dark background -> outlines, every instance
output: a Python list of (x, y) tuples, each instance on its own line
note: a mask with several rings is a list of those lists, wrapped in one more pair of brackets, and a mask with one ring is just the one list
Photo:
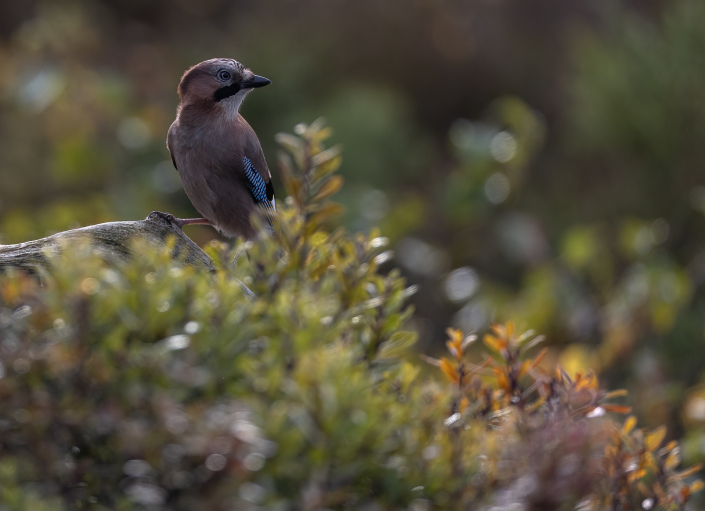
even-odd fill
[[(671, 436), (685, 436), (684, 452), (689, 462), (705, 457), (705, 389), (702, 385), (705, 336), (705, 6), (696, 1), (498, 0), (390, 0), (152, 1), (120, 0), (64, 1), (0, 0), (0, 242), (17, 243), (78, 226), (113, 220), (143, 218), (154, 209), (189, 217), (196, 214), (181, 188), (163, 142), (177, 105), (176, 86), (184, 69), (202, 60), (218, 56), (236, 58), (274, 83), (250, 95), (241, 111), (258, 133), (278, 185), (274, 134), (323, 115), (336, 132), (333, 141), (344, 145), (344, 222), (350, 229), (366, 231), (378, 224), (394, 244), (396, 265), (417, 285), (415, 328), (421, 333), (420, 350), (439, 352), (447, 325), (484, 332), (490, 321), (507, 321), (547, 334), (550, 355), (572, 372), (596, 369), (609, 387), (626, 386), (645, 425), (669, 424)], [(218, 235), (208, 227), (190, 227), (187, 233), (201, 244)]]

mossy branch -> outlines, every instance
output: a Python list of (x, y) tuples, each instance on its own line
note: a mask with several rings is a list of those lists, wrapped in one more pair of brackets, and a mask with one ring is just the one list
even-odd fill
[(111, 266), (128, 262), (133, 258), (131, 248), (138, 242), (158, 251), (163, 250), (170, 238), (174, 240), (173, 257), (185, 265), (212, 272), (216, 270), (213, 260), (178, 227), (168, 220), (165, 214), (153, 211), (145, 220), (136, 221), (109, 222), (61, 232), (45, 238), (14, 245), (0, 245), (0, 274), (11, 268), (19, 269), (35, 275), (40, 269), (49, 267), (49, 255), (59, 252), (65, 247), (89, 241), (100, 256)]

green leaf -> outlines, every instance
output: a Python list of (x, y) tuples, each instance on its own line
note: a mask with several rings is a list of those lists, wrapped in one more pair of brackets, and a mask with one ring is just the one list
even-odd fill
[(340, 155), (341, 151), (341, 145), (336, 145), (325, 150), (319, 153), (312, 157), (311, 162), (313, 166), (318, 166), (322, 165), (336, 157)]
[(275, 141), (293, 153), (299, 153), (304, 151), (304, 143), (302, 139), (294, 135), (287, 133), (277, 133), (275, 136)]
[(409, 331), (401, 331), (392, 335), (390, 339), (382, 343), (379, 349), (378, 356), (375, 358), (397, 358), (400, 356), (417, 341), (418, 337), (417, 332)]

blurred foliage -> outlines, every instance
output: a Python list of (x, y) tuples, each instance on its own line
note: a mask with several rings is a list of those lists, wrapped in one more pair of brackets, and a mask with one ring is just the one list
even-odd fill
[[(390, 256), (376, 231), (366, 236), (327, 227), (341, 207), (328, 200), (341, 186), (339, 148), (324, 145), (331, 132), (318, 121), (277, 137), (283, 148), (281, 170), (288, 197), (275, 222), (273, 234), (263, 226), (257, 238), (231, 248), (214, 241), (206, 248), (219, 267), (215, 275), (200, 273), (173, 260), (169, 245), (159, 255), (135, 245), (134, 263), (109, 268), (85, 246), (66, 246), (43, 275), (43, 286), (25, 274), (2, 275), (0, 283), (0, 505), (4, 509), (184, 510), (255, 509), (480, 509), (487, 504), (505, 509), (681, 509), (702, 483), (688, 480), (700, 467), (679, 471), (680, 449), (674, 441), (662, 447), (667, 429), (637, 430), (635, 416), (622, 423), (607, 413), (628, 414), (631, 408), (610, 401), (627, 393), (603, 391), (593, 373), (573, 377), (546, 362), (546, 347), (534, 357), (526, 355), (544, 339), (528, 332), (518, 336), (513, 323), (494, 325), (483, 341), (489, 351), (478, 365), (468, 350), (476, 338), (448, 328), (450, 358), (424, 358), (442, 372), (426, 372), (411, 349), (417, 334), (403, 329), (413, 310), (405, 303), (416, 288), (407, 286), (397, 270), (380, 273), (379, 268)], [(243, 292), (243, 281), (258, 297)]]
[[(232, 56), (274, 82), (249, 96), (241, 111), (258, 133), (273, 172), (277, 196), (283, 198), (285, 176), (275, 169), (275, 132), (324, 114), (337, 129), (330, 140), (347, 151), (340, 173), (346, 181), (338, 196), (345, 209), (327, 205), (350, 231), (369, 233), (378, 225), (395, 251), (395, 261), (379, 262), (384, 273), (394, 264), (408, 282), (422, 291), (409, 298), (416, 311), (409, 326), (419, 334), (417, 349), (434, 357), (443, 349), (447, 325), (484, 334), (490, 324), (513, 319), (519, 329), (536, 328), (549, 337), (546, 364), (560, 363), (571, 376), (594, 368), (608, 387), (629, 388), (635, 415), (651, 429), (665, 423), (673, 438), (684, 437), (683, 457), (693, 463), (705, 461), (705, 200), (702, 87), (705, 70), (705, 7), (696, 0), (514, 0), (314, 0), (253, 2), (249, 0), (0, 0), (0, 243), (16, 243), (73, 227), (110, 220), (142, 218), (155, 209), (194, 217), (163, 143), (177, 103), (175, 89), (183, 69), (209, 57)], [(191, 227), (187, 234), (203, 246), (218, 235), (208, 227)], [(301, 214), (300, 202), (287, 206)]]

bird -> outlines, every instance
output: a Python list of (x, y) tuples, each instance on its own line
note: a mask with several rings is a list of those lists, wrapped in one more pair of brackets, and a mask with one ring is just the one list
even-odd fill
[(181, 227), (191, 224), (210, 224), (226, 237), (233, 238), (239, 236), (250, 239), (256, 235), (256, 230), (251, 221), (252, 214), (262, 214), (270, 226), (276, 209), (271, 175), (258, 137), (239, 111), (244, 99), (252, 90), (272, 83), (269, 79), (255, 74), (236, 60), (229, 58), (214, 58), (192, 66), (184, 72), (177, 89), (180, 100), (175, 119), (168, 130), (167, 146), (185, 192), (202, 218), (178, 219), (167, 213), (168, 220)]

